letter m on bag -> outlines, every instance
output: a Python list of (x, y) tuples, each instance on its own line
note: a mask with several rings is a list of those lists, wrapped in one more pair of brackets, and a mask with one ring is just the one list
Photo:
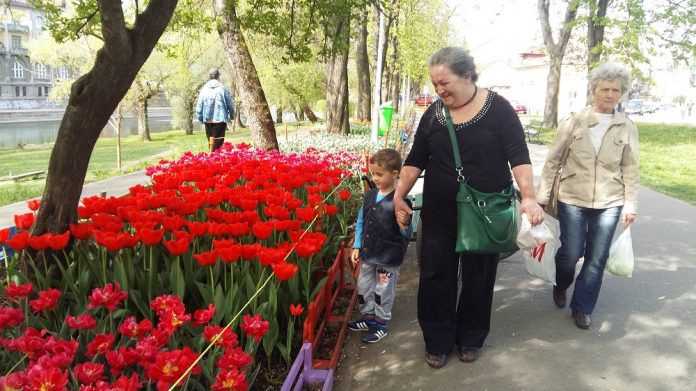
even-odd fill
[(546, 242), (545, 242), (540, 245), (536, 246), (534, 249), (530, 250), (529, 251), (530, 256), (535, 259), (540, 263), (541, 263), (545, 250)]

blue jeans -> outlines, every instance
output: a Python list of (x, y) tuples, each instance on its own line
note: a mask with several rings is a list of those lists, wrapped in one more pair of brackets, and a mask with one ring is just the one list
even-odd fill
[(589, 314), (593, 312), (600, 290), (604, 271), (614, 233), (622, 211), (622, 206), (612, 207), (605, 209), (594, 209), (575, 206), (558, 202), (558, 215), (561, 233), (560, 237), (561, 245), (555, 256), (557, 286), (561, 289), (567, 289), (573, 282), (576, 265), (580, 258), (584, 256), (584, 261), (580, 272), (575, 281), (575, 287), (570, 304), (571, 309)]

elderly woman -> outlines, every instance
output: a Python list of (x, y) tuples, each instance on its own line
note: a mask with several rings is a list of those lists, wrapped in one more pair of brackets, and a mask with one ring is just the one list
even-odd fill
[(639, 177), (638, 170), (638, 133), (634, 123), (614, 108), (629, 87), (629, 73), (623, 68), (613, 63), (604, 63), (593, 70), (590, 77), (590, 85), (594, 103), (571, 116), (559, 125), (557, 134), (549, 150), (543, 170), (539, 192), (539, 203), (545, 206), (548, 202), (555, 175), (561, 170), (558, 194), (558, 217), (561, 233), (560, 237), (561, 245), (555, 256), (557, 285), (553, 289), (553, 300), (558, 307), (563, 308), (566, 304), (566, 290), (573, 283), (577, 261), (584, 256), (582, 268), (576, 279), (570, 306), (576, 326), (587, 330), (591, 324), (590, 316), (595, 308), (602, 282), (603, 274), (614, 232), (620, 218), (626, 228), (635, 221)]
[[(459, 359), (464, 362), (476, 361), (490, 329), (491, 308), (499, 254), (455, 253), (457, 218), (456, 196), (458, 188), (453, 151), (448, 130), (445, 107), (449, 108), (460, 152), (464, 175), (472, 187), (482, 192), (495, 192), (507, 188), (512, 182), (510, 166), (522, 196), (520, 211), (526, 212), (535, 226), (543, 220), (543, 211), (536, 201), (533, 187), (531, 163), (523, 129), (519, 119), (509, 102), (495, 92), (476, 87), (478, 77), (473, 59), (464, 48), (447, 47), (440, 50), (431, 57), (429, 67), (431, 82), (440, 98), (425, 111), (419, 124), (412, 149), (405, 161), (394, 198), (394, 205), (397, 213), (410, 210), (403, 200), (413, 186), (423, 170), (427, 171), (423, 187), (421, 263), (418, 298), (418, 318), (425, 342), (427, 364), (434, 368), (445, 366), (448, 356), (456, 344)], [(458, 295), (457, 284), (461, 282), (461, 291)]]

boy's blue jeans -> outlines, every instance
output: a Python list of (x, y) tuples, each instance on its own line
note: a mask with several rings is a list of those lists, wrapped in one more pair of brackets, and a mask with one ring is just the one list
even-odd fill
[(622, 206), (599, 209), (594, 209), (575, 206), (558, 202), (558, 216), (560, 224), (560, 236), (561, 246), (555, 256), (557, 286), (561, 289), (567, 289), (573, 282), (576, 265), (580, 258), (584, 256), (584, 261), (580, 272), (575, 281), (575, 286), (570, 305), (571, 309), (589, 314), (593, 312), (597, 301), (602, 282), (603, 275), (614, 233), (622, 211)]

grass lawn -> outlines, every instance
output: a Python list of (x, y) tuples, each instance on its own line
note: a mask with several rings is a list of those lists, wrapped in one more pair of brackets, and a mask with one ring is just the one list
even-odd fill
[(638, 123), (640, 142), (640, 164), (641, 184), (652, 189), (696, 205), (696, 146), (696, 126)]
[[(116, 157), (116, 140), (112, 138), (100, 138), (97, 142), (91, 157), (85, 182), (92, 182), (139, 170), (155, 163), (161, 159), (176, 159), (186, 151), (199, 152), (208, 150), (208, 144), (204, 132), (196, 128), (193, 135), (185, 135), (184, 130), (151, 133), (152, 142), (140, 142), (137, 135), (121, 139), (121, 152), (122, 168), (118, 171)], [(47, 170), (53, 143), (37, 145), (28, 145), (21, 149), (9, 147), (0, 148), (0, 179), (13, 174), (18, 174), (38, 170)], [(6, 181), (0, 182), (0, 206), (37, 197), (42, 194), (45, 183), (45, 175), (42, 179), (32, 180), (22, 180), (18, 182)], [(251, 138), (248, 129), (244, 128), (235, 132), (227, 131), (225, 141), (236, 143), (244, 141), (249, 142)], [(297, 126), (288, 125), (288, 134), (317, 126), (309, 123), (301, 123)], [(283, 139), (285, 134), (285, 125), (281, 124), (276, 128), (279, 141)]]

